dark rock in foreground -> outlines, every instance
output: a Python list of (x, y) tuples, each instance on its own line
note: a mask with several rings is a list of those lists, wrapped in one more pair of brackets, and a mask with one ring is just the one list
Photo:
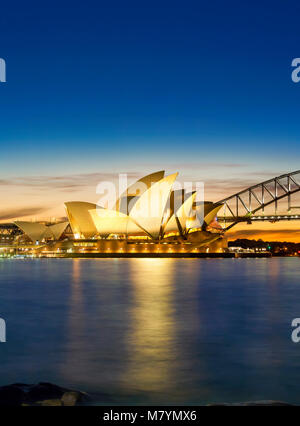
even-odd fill
[(68, 389), (49, 383), (40, 382), (40, 383), (33, 385), (18, 383), (0, 387), (0, 406), (18, 406), (22, 405), (24, 406), (28, 405), (41, 406), (74, 406), (83, 401), (87, 396), (85, 393), (78, 391)]
[[(33, 385), (18, 383), (0, 387), (0, 406), (74, 406), (83, 403), (91, 398), (86, 393), (61, 387), (50, 383), (41, 382)], [(216, 403), (208, 404), (208, 406), (289, 406), (294, 405), (282, 401), (266, 400), (261, 401), (254, 401), (235, 403)]]

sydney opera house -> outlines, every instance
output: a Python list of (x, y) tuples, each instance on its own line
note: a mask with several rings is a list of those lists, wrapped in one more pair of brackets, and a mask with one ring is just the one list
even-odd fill
[(217, 220), (217, 214), (222, 205), (207, 201), (199, 201), (197, 197), (197, 191), (188, 192), (182, 189), (175, 189), (175, 182), (177, 173), (166, 176), (163, 170), (144, 177), (128, 187), (110, 208), (83, 201), (71, 201), (64, 203), (68, 220), (58, 223), (46, 223), (26, 221), (16, 221), (10, 224), (0, 224), (0, 250), (10, 251), (18, 255), (27, 254), (40, 257), (112, 257), (181, 256), (200, 253), (216, 253), (225, 251), (227, 246), (223, 231)]

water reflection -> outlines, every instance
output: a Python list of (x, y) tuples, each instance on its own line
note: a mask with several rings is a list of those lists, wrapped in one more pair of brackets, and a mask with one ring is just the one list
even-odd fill
[(130, 275), (133, 291), (133, 299), (130, 311), (130, 320), (131, 324), (127, 338), (128, 350), (128, 366), (124, 378), (126, 385), (141, 391), (163, 392), (171, 386), (174, 373), (174, 364), (176, 360), (175, 341), (175, 325), (173, 299), (174, 287), (174, 259), (133, 259), (130, 263)]
[(67, 331), (66, 335), (65, 348), (63, 352), (65, 356), (61, 365), (61, 374), (68, 380), (72, 381), (72, 376), (75, 377), (78, 373), (78, 367), (77, 362), (81, 364), (82, 370), (85, 370), (84, 357), (85, 345), (84, 338), (88, 330), (87, 329), (88, 316), (84, 308), (84, 291), (83, 278), (81, 273), (82, 263), (81, 259), (73, 259), (71, 263), (70, 278), (69, 285), (70, 283), (70, 292), (68, 300)]
[(68, 317), (69, 323), (70, 340), (73, 340), (74, 337), (78, 337), (78, 333), (83, 333), (84, 325), (82, 321), (78, 321), (78, 312), (81, 312), (83, 309), (83, 303), (84, 299), (83, 286), (81, 272), (82, 261), (79, 259), (74, 259), (72, 262), (72, 271), (69, 303), (70, 309)]
[(111, 403), (208, 403), (214, 401), (233, 401), (267, 399), (278, 399), (299, 403), (299, 375), (300, 367), (299, 346), (291, 341), (291, 319), (299, 316), (300, 287), (299, 283), (300, 263), (298, 258), (231, 260), (165, 259), (81, 260), (57, 259), (25, 261), (4, 261), (1, 266), (0, 307), (2, 315), (10, 326), (10, 337), (0, 353), (1, 369), (1, 383), (49, 381), (68, 387), (74, 387), (97, 395), (97, 401)]

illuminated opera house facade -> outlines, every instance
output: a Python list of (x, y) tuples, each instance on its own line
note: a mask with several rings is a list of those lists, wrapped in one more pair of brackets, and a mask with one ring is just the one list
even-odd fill
[[(174, 189), (177, 173), (166, 176), (163, 170), (144, 177), (128, 187), (117, 200), (113, 207), (109, 208), (83, 201), (72, 201), (64, 203), (68, 220), (55, 224), (19, 221), (15, 221), (11, 226), (7, 224), (1, 228), (0, 245), (3, 249), (3, 234), (7, 236), (8, 244), (16, 253), (23, 254), (30, 253), (35, 256), (58, 257), (111, 257), (180, 256), (195, 253), (218, 253), (226, 251), (227, 243), (222, 229), (217, 220), (217, 214), (222, 205), (211, 202), (197, 200), (197, 191), (188, 192), (182, 189)], [(5, 234), (5, 226), (7, 226), (7, 233)]]

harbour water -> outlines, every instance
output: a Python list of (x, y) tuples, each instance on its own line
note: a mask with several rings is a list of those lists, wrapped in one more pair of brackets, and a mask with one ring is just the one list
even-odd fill
[(280, 400), (300, 404), (300, 345), (291, 341), (291, 320), (300, 316), (300, 258), (263, 258), (259, 259), (10, 259), (0, 259), (0, 317), (5, 319), (7, 327), (7, 343), (0, 343), (0, 385), (16, 382), (32, 383), (47, 381), (91, 393), (99, 403), (141, 403), (202, 404), (221, 401), (230, 402), (267, 399)]

